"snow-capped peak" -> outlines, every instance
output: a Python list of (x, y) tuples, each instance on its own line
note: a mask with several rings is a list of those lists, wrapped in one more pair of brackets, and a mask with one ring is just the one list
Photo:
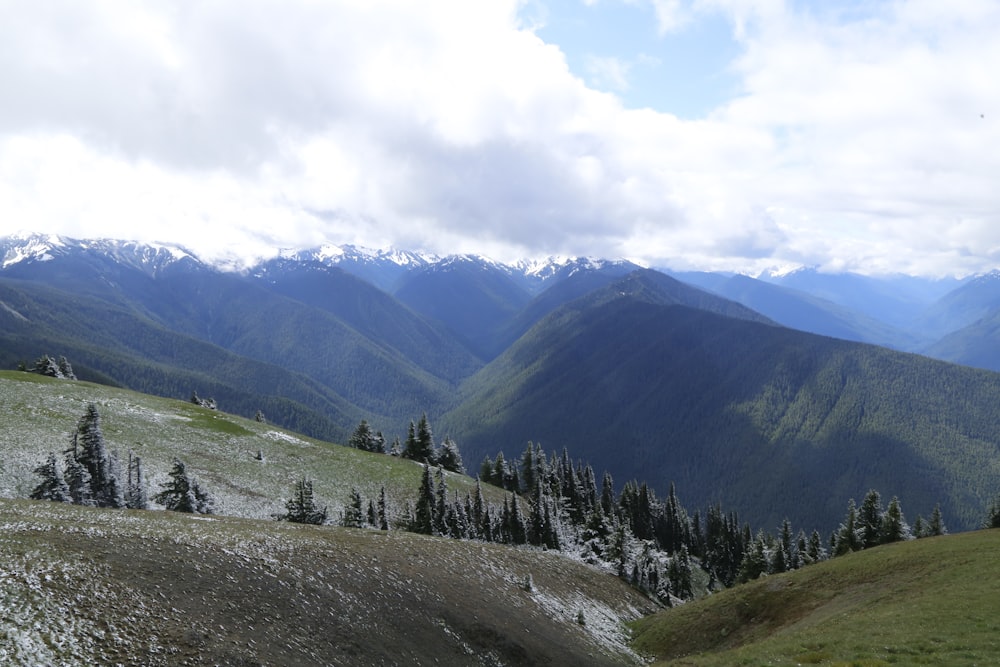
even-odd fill
[(1, 269), (7, 269), (23, 262), (43, 262), (76, 252), (91, 253), (109, 258), (118, 263), (134, 267), (153, 274), (165, 266), (187, 258), (198, 260), (188, 251), (177, 245), (157, 243), (145, 243), (108, 239), (97, 239), (79, 240), (53, 235), (18, 233), (0, 239)]
[(0, 268), (4, 269), (24, 261), (47, 261), (53, 259), (55, 251), (66, 246), (66, 242), (60, 237), (56, 235), (47, 235), (23, 232), (18, 232), (0, 240), (0, 251), (2, 251), (2, 262), (0, 262)]

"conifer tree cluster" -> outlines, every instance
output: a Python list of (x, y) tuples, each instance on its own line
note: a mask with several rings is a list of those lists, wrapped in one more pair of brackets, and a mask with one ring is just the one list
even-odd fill
[(348, 440), (348, 446), (366, 451), (392, 455), (443, 468), (449, 471), (464, 474), (465, 468), (458, 446), (450, 437), (446, 437), (439, 448), (435, 443), (432, 430), (425, 412), (417, 423), (410, 421), (407, 437), (403, 444), (397, 436), (387, 451), (385, 438), (381, 431), (373, 431), (367, 420), (362, 420)]
[[(130, 451), (124, 475), (117, 453), (108, 451), (101, 426), (100, 414), (94, 404), (89, 404), (71, 437), (69, 446), (63, 453), (65, 462), (61, 465), (55, 453), (50, 453), (46, 460), (33, 471), (41, 479), (30, 495), (31, 499), (46, 500), (98, 507), (140, 509), (149, 509), (150, 500), (141, 458)], [(213, 499), (194, 479), (189, 477), (182, 462), (175, 460), (174, 468), (169, 474), (170, 480), (153, 500), (171, 510), (209, 514), (213, 512)]]
[(383, 486), (380, 491), (379, 497), (377, 501), (369, 499), (367, 505), (359, 490), (355, 488), (351, 489), (349, 500), (342, 513), (340, 522), (341, 526), (351, 528), (371, 528), (388, 531), (391, 523), (385, 487)]
[(936, 504), (929, 522), (918, 516), (913, 528), (908, 525), (903, 514), (898, 498), (893, 497), (885, 510), (882, 506), (881, 494), (876, 490), (872, 489), (866, 493), (859, 510), (853, 498), (849, 500), (846, 515), (840, 526), (830, 537), (830, 548), (832, 553), (837, 556), (881, 545), (910, 539), (942, 535), (947, 532), (941, 515), (940, 506)]
[(157, 503), (161, 504), (168, 510), (188, 513), (205, 514), (214, 514), (214, 502), (212, 498), (200, 485), (198, 480), (188, 475), (185, 463), (175, 458), (172, 470), (168, 473), (169, 481), (164, 484), (161, 491), (153, 498)]
[(65, 464), (61, 468), (54, 451), (34, 472), (42, 479), (29, 496), (34, 499), (41, 499), (89, 506), (119, 508), (145, 508), (144, 502), (148, 505), (141, 476), (141, 462), (130, 453), (128, 480), (124, 478), (117, 454), (108, 452), (101, 427), (100, 416), (94, 404), (89, 404), (84, 415), (79, 420), (76, 429), (71, 436), (69, 447), (63, 452)]
[[(31, 368), (31, 372), (54, 378), (76, 380), (77, 378), (70, 363), (65, 356), (60, 356), (57, 360), (49, 355), (44, 355), (36, 360)], [(29, 370), (22, 364), (20, 368), (23, 370)]]
[(292, 497), (285, 502), (286, 513), (273, 515), (275, 519), (298, 523), (321, 525), (327, 521), (327, 507), (319, 508), (314, 497), (313, 482), (304, 477), (296, 482)]

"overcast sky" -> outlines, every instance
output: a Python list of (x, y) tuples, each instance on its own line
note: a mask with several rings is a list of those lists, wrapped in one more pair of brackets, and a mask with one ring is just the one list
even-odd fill
[(970, 274), (1000, 267), (1000, 7), (996, 0), (805, 2), (789, 0), (356, 0), (42, 1), (0, 0), (0, 235), (20, 231), (181, 243), (207, 258), (271, 253), (272, 249), (348, 243), (446, 253), (475, 251), (501, 260), (557, 254), (626, 257), (648, 265), (748, 271), (802, 265), (867, 273)]

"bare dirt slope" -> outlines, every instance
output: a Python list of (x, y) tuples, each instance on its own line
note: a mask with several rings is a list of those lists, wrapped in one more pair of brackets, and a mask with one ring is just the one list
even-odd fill
[(168, 512), (97, 510), (45, 502), (0, 500), (0, 664), (243, 665), (581, 665), (633, 664), (639, 660), (628, 648), (623, 623), (652, 610), (648, 601), (613, 577), (555, 554), (393, 532), (305, 526), (222, 517), (200, 518)]

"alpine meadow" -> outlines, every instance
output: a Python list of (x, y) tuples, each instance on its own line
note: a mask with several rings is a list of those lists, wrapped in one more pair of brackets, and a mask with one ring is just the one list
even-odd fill
[[(989, 275), (952, 282), (831, 275), (739, 276), (645, 268), (624, 260), (569, 258), (503, 264), (483, 257), (326, 246), (294, 251), (239, 269), (206, 262), (181, 246), (26, 234), (0, 238), (0, 551), (0, 657), (6, 664), (484, 664), (963, 664), (995, 660), (988, 585), (999, 574), (991, 554), (1000, 520), (1000, 374), (990, 358), (990, 322), (1000, 311), (1000, 281)], [(882, 301), (874, 313), (860, 293)], [(882, 627), (869, 642), (862, 628)]]

